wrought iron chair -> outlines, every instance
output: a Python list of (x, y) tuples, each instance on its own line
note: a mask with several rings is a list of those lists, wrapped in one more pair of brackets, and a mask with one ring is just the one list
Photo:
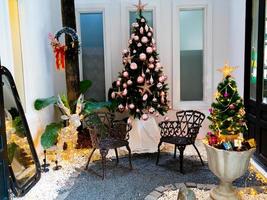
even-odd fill
[(100, 112), (94, 114), (87, 117), (84, 122), (85, 122), (88, 128), (90, 135), (93, 149), (89, 156), (85, 169), (87, 170), (91, 159), (96, 149), (99, 149), (101, 155), (102, 161), (102, 167), (103, 173), (102, 178), (103, 180), (105, 176), (106, 164), (106, 157), (110, 149), (115, 149), (116, 159), (116, 164), (118, 164), (119, 160), (117, 148), (126, 147), (129, 153), (128, 158), (129, 156), (129, 166), (132, 170), (131, 155), (131, 151), (128, 140), (129, 138), (129, 132), (132, 127), (127, 123), (127, 119), (123, 120), (114, 120), (114, 114), (110, 113), (104, 113)]
[(160, 123), (159, 126), (161, 129), (161, 137), (160, 141), (158, 145), (158, 153), (157, 158), (156, 165), (158, 165), (160, 154), (160, 146), (161, 146), (163, 142), (173, 144), (175, 145), (174, 152), (174, 158), (176, 158), (176, 151), (177, 147), (180, 153), (179, 159), (180, 157), (180, 172), (183, 173), (183, 154), (185, 149), (187, 145), (193, 145), (199, 157), (202, 164), (203, 165), (205, 164), (204, 163), (198, 150), (195, 144), (195, 141), (201, 125), (205, 118), (204, 114), (198, 111), (191, 110), (188, 110), (184, 111), (180, 111), (176, 113), (177, 119), (177, 121), (165, 121)]

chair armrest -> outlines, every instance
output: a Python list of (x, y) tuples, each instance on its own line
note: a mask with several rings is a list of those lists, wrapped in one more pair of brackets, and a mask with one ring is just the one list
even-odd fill
[(180, 134), (180, 123), (177, 121), (164, 121), (159, 123), (159, 127), (161, 128), (161, 133), (160, 131), (161, 137), (175, 136), (179, 136)]
[(192, 142), (194, 142), (198, 134), (201, 127), (201, 125), (194, 125), (190, 127), (188, 127), (188, 132), (187, 137), (191, 139)]

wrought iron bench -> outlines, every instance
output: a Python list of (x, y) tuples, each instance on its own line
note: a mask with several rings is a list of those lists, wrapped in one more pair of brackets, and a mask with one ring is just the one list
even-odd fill
[(102, 180), (105, 176), (106, 162), (106, 157), (110, 148), (115, 150), (117, 165), (119, 162), (118, 153), (117, 148), (126, 147), (129, 153), (129, 166), (132, 170), (131, 155), (131, 151), (128, 140), (129, 138), (129, 132), (132, 127), (127, 123), (127, 119), (125, 120), (114, 120), (114, 115), (111, 113), (105, 113), (99, 112), (89, 116), (84, 120), (88, 128), (90, 135), (93, 149), (89, 156), (85, 169), (87, 170), (91, 159), (96, 149), (99, 149), (101, 155), (102, 161), (102, 171), (103, 169)]
[(160, 152), (160, 146), (161, 146), (163, 142), (173, 144), (175, 145), (174, 152), (174, 158), (176, 158), (176, 151), (177, 147), (180, 153), (179, 159), (180, 157), (180, 172), (183, 173), (183, 154), (185, 149), (187, 145), (193, 145), (201, 161), (202, 165), (204, 165), (203, 161), (199, 152), (195, 144), (195, 141), (201, 125), (205, 118), (204, 114), (198, 111), (192, 110), (188, 110), (184, 111), (180, 111), (176, 113), (177, 119), (177, 121), (164, 121), (159, 123), (159, 127), (161, 128), (161, 137), (160, 141), (158, 145), (158, 152), (156, 164), (157, 166), (159, 162)]

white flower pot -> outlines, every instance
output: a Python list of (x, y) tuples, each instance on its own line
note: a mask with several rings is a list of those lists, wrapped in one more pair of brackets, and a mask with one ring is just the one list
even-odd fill
[(211, 198), (217, 200), (236, 200), (240, 199), (236, 190), (232, 185), (232, 182), (236, 179), (240, 177), (247, 171), (250, 159), (252, 155), (255, 151), (255, 148), (245, 151), (238, 152), (234, 151), (228, 151), (220, 149), (215, 148), (209, 145), (204, 143), (207, 152), (208, 164), (209, 168), (220, 180), (220, 184), (210, 192)]

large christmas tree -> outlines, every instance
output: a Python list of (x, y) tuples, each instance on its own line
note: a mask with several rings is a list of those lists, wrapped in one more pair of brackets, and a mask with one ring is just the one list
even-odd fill
[(212, 103), (212, 107), (210, 110), (210, 115), (208, 118), (211, 122), (210, 128), (213, 132), (215, 134), (223, 138), (226, 135), (234, 135), (238, 136), (239, 134), (243, 134), (247, 132), (247, 129), (245, 117), (245, 112), (244, 105), (242, 99), (239, 94), (237, 89), (237, 85), (234, 79), (231, 75), (232, 71), (234, 71), (235, 67), (232, 67), (226, 64), (220, 71), (223, 73), (224, 77), (222, 81), (218, 84), (217, 91), (215, 95), (216, 101)]
[(118, 110), (122, 112), (128, 109), (132, 116), (146, 120), (148, 117), (147, 113), (154, 113), (163, 115), (168, 110), (167, 89), (168, 91), (167, 85), (165, 82), (167, 78), (163, 73), (163, 68), (159, 60), (155, 41), (153, 37), (153, 29), (149, 27), (145, 18), (143, 17), (142, 12), (145, 6), (139, 0), (139, 4), (135, 5), (137, 8), (137, 16), (136, 21), (132, 25), (132, 32), (129, 41), (129, 45), (128, 49), (123, 50), (123, 61), (124, 69), (119, 75), (118, 79), (114, 82), (112, 90), (111, 97), (118, 104)]

